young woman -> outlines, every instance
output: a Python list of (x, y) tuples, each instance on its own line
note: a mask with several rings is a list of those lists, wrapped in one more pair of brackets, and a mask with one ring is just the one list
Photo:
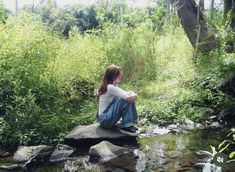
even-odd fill
[(139, 134), (138, 130), (139, 129), (134, 126), (134, 123), (138, 121), (138, 117), (136, 109), (135, 102), (137, 98), (137, 94), (136, 94), (132, 91), (126, 91), (118, 87), (117, 85), (121, 80), (121, 68), (115, 65), (109, 65), (106, 70), (99, 88), (98, 89), (99, 102), (99, 106), (97, 114), (97, 118), (99, 121), (102, 127), (109, 129), (115, 126), (119, 120), (121, 118), (122, 118), (120, 126), (120, 132), (131, 136), (136, 136)]

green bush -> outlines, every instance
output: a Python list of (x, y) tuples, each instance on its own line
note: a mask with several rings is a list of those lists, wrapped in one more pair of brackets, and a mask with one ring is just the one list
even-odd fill
[[(0, 131), (0, 143), (11, 144), (28, 144), (51, 143), (60, 141), (68, 131), (77, 124), (90, 124), (96, 122), (95, 114), (97, 110), (97, 101), (93, 94), (99, 83), (106, 67), (110, 64), (116, 64), (121, 66), (124, 72), (122, 88), (132, 90), (139, 94), (137, 106), (142, 125), (163, 124), (183, 121), (186, 117), (197, 121), (206, 120), (211, 114), (223, 116), (233, 110), (234, 104), (234, 96), (229, 83), (234, 76), (234, 54), (225, 53), (226, 41), (221, 39), (221, 47), (205, 55), (200, 55), (194, 64), (192, 59), (193, 49), (182, 28), (178, 27), (179, 21), (174, 15), (170, 22), (161, 21), (166, 9), (151, 10), (151, 15), (145, 14), (146, 10), (134, 12), (129, 17), (133, 25), (127, 22), (122, 26), (118, 23), (103, 20), (101, 29), (90, 30), (81, 34), (77, 32), (77, 27), (72, 27), (69, 33), (69, 37), (65, 39), (61, 38), (60, 34), (50, 32), (45, 25), (40, 22), (38, 18), (28, 13), (22, 12), (18, 17), (10, 16), (5, 23), (0, 24)], [(50, 11), (46, 12), (44, 18), (50, 20)], [(140, 13), (143, 18), (131, 18)]]
[[(78, 118), (84, 118), (81, 116), (77, 116), (82, 105), (88, 100), (92, 99), (92, 95), (94, 88), (94, 77), (90, 77), (94, 71), (90, 71), (90, 73), (77, 71), (70, 79), (65, 80), (63, 76), (65, 73), (69, 73), (70, 68), (65, 68), (64, 73), (58, 74), (57, 65), (58, 59), (62, 56), (64, 52), (60, 51), (63, 46), (63, 41), (56, 35), (44, 31), (44, 26), (40, 23), (32, 16), (26, 13), (23, 13), (17, 18), (10, 17), (5, 24), (0, 25), (1, 34), (0, 39), (0, 71), (1, 75), (0, 82), (1, 131), (1, 143), (14, 144), (20, 143), (23, 144), (31, 144), (51, 142), (59, 139), (70, 129), (77, 124), (70, 122)], [(83, 58), (89, 55), (85, 54), (77, 60), (78, 65), (82, 63), (88, 65)], [(73, 52), (77, 48), (69, 49)], [(78, 120), (81, 124), (84, 122)], [(94, 69), (97, 69), (93, 64)], [(85, 69), (88, 71), (91, 69)]]
[(156, 35), (151, 29), (150, 23), (143, 23), (142, 25), (135, 28), (131, 28), (126, 26), (121, 27), (117, 25), (107, 24), (101, 34), (102, 41), (104, 42), (104, 51), (106, 55), (108, 64), (114, 63), (123, 67), (124, 73), (124, 79), (131, 81), (136, 81), (144, 79), (147, 80), (155, 80), (156, 76), (157, 67), (155, 55), (155, 47), (154, 47), (156, 39)]

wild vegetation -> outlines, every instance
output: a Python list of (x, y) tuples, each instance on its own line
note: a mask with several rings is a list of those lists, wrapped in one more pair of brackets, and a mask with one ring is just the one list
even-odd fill
[[(235, 63), (234, 53), (227, 53), (227, 41), (231, 35), (222, 36), (217, 47), (206, 53), (197, 52), (191, 44), (185, 32), (175, 11), (169, 15), (167, 5), (163, 1), (159, 1), (155, 7), (133, 9), (124, 4), (117, 2), (106, 4), (104, 0), (96, 6), (88, 7), (67, 7), (59, 10), (52, 1), (46, 1), (43, 5), (32, 9), (28, 7), (20, 11), (18, 15), (6, 13), (4, 7), (0, 7), (0, 60), (0, 143), (5, 144), (24, 144), (55, 143), (64, 137), (65, 133), (77, 124), (90, 124), (96, 121), (95, 115), (97, 108), (97, 99), (94, 94), (94, 89), (98, 87), (104, 70), (108, 64), (116, 64), (122, 66), (124, 73), (121, 87), (133, 90), (139, 94), (137, 106), (140, 117), (140, 125), (162, 124), (180, 122), (186, 118), (199, 122), (207, 119), (212, 115), (216, 115), (220, 119), (230, 119), (234, 115), (235, 105), (234, 94)], [(211, 19), (209, 11), (204, 12), (205, 20), (214, 26), (214, 32), (219, 35), (226, 28), (229, 17), (224, 22), (223, 13), (220, 9), (214, 9), (214, 18)], [(122, 7), (124, 14), (119, 14)]]

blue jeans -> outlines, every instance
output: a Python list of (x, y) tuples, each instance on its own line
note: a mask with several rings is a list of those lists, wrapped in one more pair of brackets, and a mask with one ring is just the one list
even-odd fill
[(122, 116), (121, 127), (128, 127), (133, 125), (133, 123), (138, 121), (138, 117), (136, 109), (135, 103), (129, 103), (128, 101), (121, 99), (115, 96), (113, 100), (103, 113), (98, 116), (97, 117), (99, 121), (101, 126), (108, 129), (113, 127), (119, 120)]

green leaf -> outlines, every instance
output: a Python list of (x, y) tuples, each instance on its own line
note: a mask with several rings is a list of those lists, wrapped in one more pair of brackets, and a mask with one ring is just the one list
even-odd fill
[(235, 157), (235, 151), (231, 152), (229, 155), (230, 160), (231, 159)]
[(219, 150), (219, 152), (223, 152), (226, 148), (227, 149), (230, 144), (229, 142), (226, 146)]
[(218, 149), (222, 149), (220, 148), (228, 141), (226, 140), (225, 140), (219, 144)]
[(226, 162), (228, 163), (235, 162), (235, 159), (233, 159), (228, 161)]
[(210, 148), (211, 146), (213, 157), (217, 152), (215, 147), (210, 145)]

